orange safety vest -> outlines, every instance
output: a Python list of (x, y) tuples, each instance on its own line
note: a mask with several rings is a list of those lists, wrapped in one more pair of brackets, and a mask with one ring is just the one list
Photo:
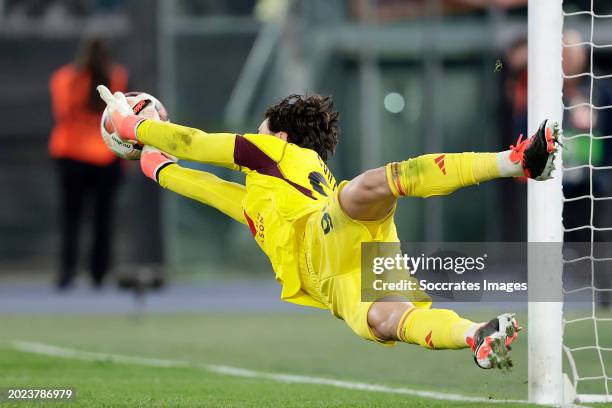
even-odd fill
[[(56, 123), (51, 133), (48, 147), (51, 157), (58, 159), (71, 159), (95, 165), (104, 166), (112, 163), (116, 157), (105, 144), (100, 133), (100, 124), (101, 114), (92, 110), (88, 105), (91, 78), (89, 73), (78, 70), (72, 63), (59, 69), (50, 77), (50, 89), (54, 119)], [(110, 81), (110, 88), (112, 92), (120, 91), (125, 92), (127, 88), (127, 81), (128, 75), (126, 69), (116, 64), (111, 70)]]

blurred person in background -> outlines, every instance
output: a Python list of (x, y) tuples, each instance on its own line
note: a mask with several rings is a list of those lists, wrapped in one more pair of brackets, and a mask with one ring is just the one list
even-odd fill
[(114, 91), (127, 91), (127, 70), (121, 66), (113, 63), (109, 49), (101, 38), (90, 38), (83, 41), (74, 61), (62, 67), (53, 73), (50, 80), (50, 90), (55, 123), (49, 142), (49, 153), (56, 163), (60, 182), (61, 218), (61, 243), (59, 273), (56, 284), (59, 289), (67, 289), (72, 285), (76, 274), (79, 249), (79, 232), (87, 205), (91, 199), (93, 206), (91, 248), (89, 268), (92, 284), (96, 289), (101, 287), (110, 265), (113, 224), (111, 216), (121, 175), (120, 162), (104, 143), (100, 135), (100, 121), (105, 105), (99, 98), (95, 88), (97, 84), (105, 84)]
[[(611, 192), (606, 179), (609, 173), (580, 166), (589, 164), (595, 167), (605, 166), (610, 160), (610, 153), (606, 146), (607, 139), (600, 139), (604, 135), (609, 135), (608, 123), (612, 122), (611, 110), (597, 110), (588, 105), (600, 106), (608, 104), (608, 96), (611, 90), (602, 83), (594, 83), (591, 95), (591, 79), (587, 76), (576, 76), (589, 71), (588, 53), (589, 48), (585, 46), (565, 46), (563, 50), (563, 71), (565, 75), (563, 90), (563, 98), (564, 106), (572, 108), (564, 110), (564, 135), (566, 139), (563, 155), (563, 167), (575, 169), (563, 171), (563, 196), (568, 199), (585, 197), (565, 202), (563, 213), (564, 227), (570, 229), (586, 226), (599, 228), (612, 226), (608, 201), (594, 201), (599, 197), (610, 196)], [(566, 242), (606, 242), (610, 240), (610, 234), (603, 231), (592, 232), (591, 228), (583, 228), (565, 232), (564, 237)], [(598, 267), (588, 272), (587, 280), (592, 272), (594, 287), (605, 288), (610, 287), (610, 277), (605, 273), (598, 273)], [(585, 40), (577, 30), (566, 30), (563, 36), (564, 44), (569, 45), (581, 43)], [(600, 306), (610, 307), (610, 292), (598, 292), (596, 300)], [(594, 137), (581, 137), (576, 135), (591, 135)], [(569, 256), (576, 257), (583, 254), (576, 253)]]
[[(505, 52), (502, 67), (499, 74), (500, 93), (503, 97), (499, 106), (499, 129), (500, 141), (502, 145), (509, 145), (517, 135), (527, 134), (527, 91), (528, 86), (527, 67), (528, 47), (526, 37), (520, 37), (513, 42)], [(512, 213), (514, 217), (502, 217), (500, 221), (504, 225), (502, 239), (509, 242), (524, 241), (526, 237), (527, 211), (517, 211), (517, 209), (526, 209), (526, 199), (527, 195), (526, 178), (515, 178), (505, 181), (504, 187), (499, 191), (501, 204), (503, 209), (502, 214)]]
[[(603, 144), (600, 140), (583, 137), (571, 138), (577, 135), (584, 134), (588, 135), (592, 127), (593, 136), (599, 136), (599, 116), (597, 110), (593, 110), (588, 106), (590, 95), (590, 79), (585, 76), (568, 78), (588, 71), (587, 54), (588, 48), (584, 46), (567, 47), (563, 48), (563, 71), (565, 75), (563, 90), (563, 98), (564, 106), (574, 108), (564, 110), (564, 135), (567, 139), (563, 156), (564, 168), (570, 168), (591, 163), (594, 166), (601, 166), (604, 158)], [(596, 197), (601, 196), (601, 180), (594, 171), (591, 190), (591, 173), (588, 167), (564, 171), (563, 181), (564, 197), (571, 198), (592, 195)], [(563, 216), (566, 229), (591, 224), (591, 199), (582, 199), (566, 203)], [(569, 242), (591, 242), (591, 229), (582, 229), (565, 233), (565, 240)], [(565, 44), (576, 44), (583, 41), (581, 34), (574, 30), (567, 30), (564, 34), (563, 39)], [(593, 223), (597, 225), (598, 214), (593, 214)], [(597, 105), (598, 96), (594, 93), (593, 104)]]
[(505, 119), (502, 131), (505, 131), (504, 142), (511, 142), (516, 134), (527, 134), (527, 93), (528, 85), (527, 68), (528, 46), (526, 38), (520, 38), (514, 41), (505, 54), (504, 68), (501, 72), (503, 76), (503, 90), (505, 110), (501, 117)]

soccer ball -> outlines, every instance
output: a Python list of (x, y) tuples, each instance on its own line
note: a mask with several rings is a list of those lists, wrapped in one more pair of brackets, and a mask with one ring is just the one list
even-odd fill
[[(116, 133), (107, 107), (103, 112), (100, 125), (102, 138), (111, 151), (121, 158), (131, 160), (139, 160), (143, 146), (136, 142), (128, 140), (124, 140)], [(150, 119), (160, 120), (165, 122), (169, 120), (166, 109), (160, 101), (152, 95), (142, 92), (130, 92), (125, 94), (127, 100), (132, 109), (134, 114)]]

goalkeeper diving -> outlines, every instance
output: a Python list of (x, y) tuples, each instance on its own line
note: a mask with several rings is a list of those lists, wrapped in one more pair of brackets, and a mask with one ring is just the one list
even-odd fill
[[(471, 349), (476, 364), (482, 368), (505, 368), (511, 366), (510, 345), (517, 338), (520, 328), (513, 313), (503, 314), (487, 322), (474, 322), (460, 316), (452, 310), (432, 308), (428, 296), (413, 298), (399, 294), (382, 294), (378, 301), (361, 302), (361, 243), (366, 242), (399, 242), (394, 219), (397, 202), (403, 198), (448, 195), (457, 189), (504, 177), (527, 177), (541, 181), (551, 177), (559, 132), (557, 125), (545, 120), (534, 135), (499, 153), (440, 153), (424, 155), (366, 171), (349, 181), (337, 182), (326, 164), (335, 151), (338, 140), (338, 114), (330, 97), (318, 95), (291, 95), (267, 109), (257, 134), (214, 133), (133, 115), (121, 93), (112, 94), (102, 85), (99, 90), (111, 114), (114, 127), (122, 139), (144, 145), (140, 161), (144, 174), (165, 188), (213, 207), (248, 227), (258, 245), (269, 258), (282, 291), (282, 300), (302, 305), (326, 309), (345, 322), (360, 337), (386, 345), (399, 341), (433, 349)], [(177, 158), (228, 168), (246, 173), (245, 185), (223, 180), (210, 173), (181, 167), (177, 162)]]

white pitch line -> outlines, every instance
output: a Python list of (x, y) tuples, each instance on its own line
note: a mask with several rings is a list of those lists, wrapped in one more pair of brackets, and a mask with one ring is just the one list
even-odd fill
[(436, 400), (447, 401), (483, 403), (489, 404), (528, 403), (524, 400), (496, 400), (479, 397), (473, 397), (457, 394), (418, 390), (401, 387), (393, 387), (382, 385), (302, 375), (263, 372), (231, 366), (204, 364), (193, 364), (185, 361), (161, 359), (84, 351), (35, 342), (21, 341), (10, 342), (12, 348), (18, 351), (55, 357), (87, 361), (138, 365), (165, 368), (193, 368), (200, 369), (217, 374), (235, 377), (242, 377), (268, 380), (286, 383), (313, 384), (329, 386), (346, 389), (392, 394), (407, 395)]

